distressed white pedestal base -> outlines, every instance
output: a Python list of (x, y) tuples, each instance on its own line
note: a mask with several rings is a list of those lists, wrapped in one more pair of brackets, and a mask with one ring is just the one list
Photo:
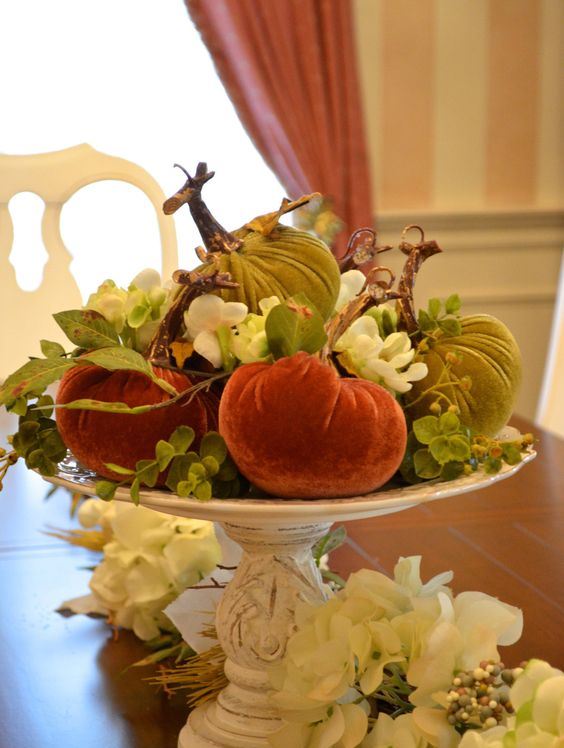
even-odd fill
[[(217, 611), (216, 626), (220, 642), (227, 656), (226, 673), (230, 683), (213, 703), (205, 707), (194, 710), (179, 737), (179, 748), (268, 748), (268, 737), (280, 727), (280, 720), (268, 701), (267, 668), (283, 656), (288, 638), (293, 631), (295, 607), (299, 599), (319, 603), (326, 595), (311, 554), (311, 547), (328, 529), (333, 522), (378, 516), (487, 487), (514, 474), (536, 457), (532, 450), (518, 465), (504, 465), (499, 473), (492, 475), (479, 471), (448, 482), (431, 482), (354, 497), (328, 500), (214, 499), (206, 502), (178, 497), (157, 489), (143, 489), (139, 500), (143, 506), (172, 515), (220, 521), (229, 536), (243, 548), (243, 557), (233, 580), (226, 589)], [(96, 481), (93, 475), (77, 475), (61, 466), (57, 475), (45, 480), (83, 494), (96, 496)], [(115, 493), (116, 500), (131, 502), (128, 488), (122, 486)]]
[(312, 524), (271, 527), (246, 527), (230, 524), (223, 525), (227, 534), (243, 548), (243, 556), (233, 579), (225, 590), (216, 614), (216, 627), (219, 641), (227, 656), (225, 671), (229, 684), (214, 701), (193, 711), (179, 737), (179, 748), (268, 748), (268, 736), (279, 730), (282, 725), (277, 711), (270, 702), (268, 695), (270, 689), (267, 668), (284, 656), (287, 641), (294, 629), (294, 613), (298, 601), (320, 602), (327, 596), (310, 548), (329, 530), (330, 522)]

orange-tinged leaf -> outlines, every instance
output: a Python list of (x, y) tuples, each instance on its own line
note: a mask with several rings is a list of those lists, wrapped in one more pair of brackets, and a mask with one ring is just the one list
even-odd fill
[(194, 347), (192, 342), (186, 341), (178, 340), (171, 343), (170, 347), (178, 368), (183, 368), (185, 361), (194, 353)]

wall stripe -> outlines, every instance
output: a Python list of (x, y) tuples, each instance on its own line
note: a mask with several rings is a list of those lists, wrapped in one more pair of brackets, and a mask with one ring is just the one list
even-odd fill
[(527, 205), (535, 202), (537, 170), (538, 106), (538, 92), (540, 37), (540, 0), (496, 0), (489, 3), (489, 22), (490, 32), (488, 42), (489, 74), (486, 150), (487, 169), (486, 182), (486, 200), (493, 205)]
[(486, 104), (485, 93), (487, 83), (487, 44), (488, 0), (437, 0), (436, 30), (437, 44), (435, 105), (436, 109), (434, 204), (445, 210), (465, 204), (469, 210), (482, 204), (485, 175)]
[(381, 171), (381, 193), (379, 201), (379, 209), (402, 205), (408, 207), (423, 207), (431, 205), (433, 196), (434, 136), (434, 75), (435, 65), (434, 0), (394, 0), (394, 2), (384, 2), (381, 11), (381, 96), (380, 100), (381, 146), (379, 160)]
[(540, 78), (539, 131), (539, 142), (537, 184), (537, 202), (542, 205), (556, 205), (564, 199), (564, 87), (562, 79), (564, 72), (564, 3), (560, 0), (543, 0), (541, 22)]

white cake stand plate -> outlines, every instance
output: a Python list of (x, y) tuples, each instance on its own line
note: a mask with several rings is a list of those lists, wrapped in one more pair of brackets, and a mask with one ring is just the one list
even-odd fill
[[(336, 521), (360, 519), (396, 512), (424, 503), (462, 494), (484, 488), (513, 475), (537, 455), (532, 450), (517, 466), (505, 466), (496, 475), (488, 475), (480, 471), (449, 482), (434, 481), (409, 487), (392, 489), (352, 498), (324, 500), (252, 499), (211, 500), (207, 502), (181, 498), (165, 491), (150, 489), (141, 492), (140, 503), (145, 507), (173, 515), (219, 521), (226, 532), (243, 550), (242, 559), (232, 580), (226, 588), (216, 612), (216, 627), (219, 641), (227, 657), (225, 671), (229, 684), (213, 702), (193, 710), (179, 737), (179, 748), (269, 748), (268, 737), (281, 728), (283, 722), (269, 700), (268, 668), (283, 657), (287, 641), (294, 629), (294, 613), (298, 601), (320, 602), (327, 598), (328, 591), (313, 560), (311, 548)], [(50, 482), (87, 495), (95, 495), (95, 479), (64, 467)], [(117, 489), (116, 500), (131, 502), (127, 489)]]

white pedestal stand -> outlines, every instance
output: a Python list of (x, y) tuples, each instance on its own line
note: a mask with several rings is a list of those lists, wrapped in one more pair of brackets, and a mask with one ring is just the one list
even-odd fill
[(326, 596), (321, 577), (312, 557), (311, 546), (328, 531), (331, 522), (262, 528), (223, 523), (225, 533), (243, 548), (243, 556), (233, 579), (225, 590), (216, 614), (216, 627), (219, 641), (227, 656), (225, 671), (230, 682), (215, 702), (193, 711), (179, 738), (179, 748), (210, 748), (216, 746), (235, 748), (267, 748), (267, 737), (282, 726), (276, 711), (269, 702), (268, 693), (270, 686), (267, 673), (268, 666), (283, 657), (287, 640), (294, 628), (294, 611), (298, 601), (322, 602)]
[[(179, 737), (179, 748), (268, 748), (268, 736), (279, 729), (281, 722), (276, 710), (269, 702), (268, 667), (283, 657), (288, 639), (294, 629), (294, 612), (298, 601), (322, 602), (327, 594), (311, 553), (312, 546), (337, 521), (357, 519), (395, 512), (423, 503), (478, 490), (511, 476), (537, 455), (531, 451), (518, 466), (505, 465), (497, 475), (489, 475), (479, 472), (448, 482), (430, 482), (353, 498), (309, 501), (276, 499), (262, 500), (241, 499), (200, 501), (179, 498), (169, 492), (149, 489), (141, 492), (141, 504), (148, 508), (175, 515), (219, 521), (229, 536), (244, 549), (243, 556), (233, 579), (226, 588), (216, 614), (216, 627), (219, 640), (227, 656), (225, 670), (229, 683), (216, 700), (193, 711)], [(95, 482), (91, 476), (82, 477), (62, 470), (58, 476), (47, 480), (80, 493), (95, 495)], [(130, 502), (128, 491), (122, 488), (116, 492), (116, 499)]]

